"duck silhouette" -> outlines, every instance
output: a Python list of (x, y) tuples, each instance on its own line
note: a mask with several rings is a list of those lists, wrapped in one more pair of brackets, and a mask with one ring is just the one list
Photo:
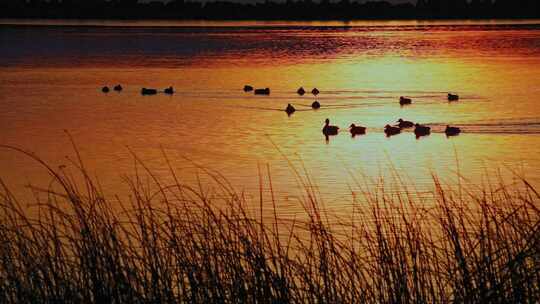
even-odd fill
[(144, 95), (155, 95), (157, 94), (157, 90), (155, 89), (142, 88), (141, 90), (141, 94)]
[(401, 96), (399, 101), (400, 105), (407, 105), (412, 104), (412, 99)]
[(303, 96), (305, 93), (305, 91), (303, 87), (300, 87), (297, 91), (298, 95)]
[(165, 95), (166, 94), (169, 94), (170, 95), (174, 94), (174, 90), (172, 86), (169, 87), (164, 90)]
[(313, 88), (312, 90), (312, 94), (316, 96), (317, 95), (321, 92), (316, 88)]
[(401, 129), (399, 127), (391, 126), (387, 124), (384, 129), (384, 132), (386, 135), (388, 137), (399, 134), (401, 133)]
[(102, 92), (104, 93), (108, 93), (110, 91), (109, 87), (105, 86), (103, 87), (102, 88)]
[(323, 134), (327, 136), (331, 136), (339, 134), (338, 133), (339, 127), (337, 126), (330, 125), (330, 121), (328, 118), (325, 120), (325, 124), (322, 130)]
[(115, 91), (119, 92), (123, 90), (122, 86), (120, 84), (116, 85), (113, 89)]
[(402, 129), (409, 128), (410, 128), (414, 127), (414, 123), (410, 121), (406, 121), (400, 118), (397, 122), (398, 122), (398, 127)]
[(269, 88), (265, 88), (263, 89), (255, 89), (254, 92), (255, 95), (270, 95), (270, 90)]
[(250, 92), (253, 91), (253, 87), (249, 85), (245, 85), (243, 89), (245, 93), (246, 92)]
[(430, 135), (431, 129), (430, 127), (424, 126), (417, 123), (415, 126), (414, 132), (417, 137), (418, 139), (418, 137)]
[(361, 126), (357, 126), (353, 123), (352, 123), (349, 128), (349, 130), (351, 134), (353, 137), (357, 135), (362, 135), (366, 134), (366, 127)]
[(447, 97), (448, 99), (448, 101), (458, 101), (459, 99), (459, 95), (455, 94), (448, 93)]
[(294, 107), (295, 106), (293, 106), (289, 103), (286, 108), (285, 111), (289, 116), (293, 114), (296, 110)]
[(452, 127), (448, 125), (447, 124), (445, 131), (446, 136), (456, 136), (460, 134), (461, 133), (461, 129), (457, 127)]

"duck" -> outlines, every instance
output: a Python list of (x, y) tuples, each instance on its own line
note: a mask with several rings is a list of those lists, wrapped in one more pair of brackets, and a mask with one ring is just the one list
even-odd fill
[(456, 136), (460, 134), (461, 133), (461, 129), (458, 127), (452, 127), (448, 125), (447, 124), (445, 131), (446, 136)]
[(316, 96), (317, 95), (321, 92), (316, 88), (313, 88), (311, 92), (312, 92), (312, 94)]
[(109, 87), (105, 86), (102, 88), (102, 92), (104, 93), (108, 93), (110, 91)]
[(305, 93), (305, 91), (303, 87), (300, 87), (297, 91), (298, 95), (303, 96)]
[(327, 118), (325, 121), (325, 125), (322, 130), (323, 134), (327, 136), (333, 135), (337, 135), (338, 133), (339, 127), (330, 125), (330, 120)]
[(448, 93), (447, 97), (448, 99), (448, 101), (458, 101), (459, 99), (459, 95), (455, 94)]
[(410, 128), (414, 127), (414, 123), (410, 121), (406, 121), (401, 118), (397, 121), (398, 123), (398, 127), (402, 129), (409, 128)]
[(174, 94), (174, 90), (172, 86), (169, 87), (164, 90), (165, 95), (166, 94), (169, 94), (170, 95)]
[(352, 123), (349, 128), (349, 130), (351, 134), (354, 138), (355, 135), (361, 135), (366, 134), (366, 127), (361, 126), (357, 126), (353, 123)]
[(246, 92), (250, 92), (253, 91), (254, 88), (253, 87), (249, 85), (245, 85), (243, 89), (245, 93)]
[(123, 90), (122, 86), (120, 84), (116, 85), (113, 89), (115, 91), (119, 92)]
[(157, 94), (157, 90), (155, 89), (142, 88), (141, 93), (143, 95), (155, 95)]
[(289, 116), (293, 114), (296, 110), (294, 107), (295, 106), (293, 106), (289, 103), (286, 108), (285, 111)]
[(408, 98), (401, 96), (399, 101), (400, 105), (407, 105), (412, 104), (412, 100), (409, 98)]
[(384, 132), (387, 136), (388, 137), (399, 134), (401, 133), (401, 129), (399, 127), (391, 126), (387, 124), (384, 129)]
[(424, 136), (426, 136), (430, 134), (431, 130), (431, 128), (426, 126), (421, 125), (417, 123), (415, 126), (414, 132), (417, 137)]
[(270, 90), (269, 88), (265, 88), (263, 89), (255, 89), (254, 92), (255, 95), (270, 95)]
[(318, 101), (314, 101), (311, 106), (313, 109), (319, 109), (321, 106), (319, 102)]

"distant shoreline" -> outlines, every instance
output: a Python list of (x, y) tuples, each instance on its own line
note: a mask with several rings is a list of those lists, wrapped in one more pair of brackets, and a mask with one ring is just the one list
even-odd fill
[(266, 18), (253, 18), (249, 17), (243, 18), (180, 18), (158, 17), (128, 17), (124, 18), (108, 17), (63, 17), (42, 17), (6, 16), (0, 16), (0, 22), (7, 20), (40, 20), (53, 21), (57, 20), (76, 21), (163, 21), (186, 22), (203, 22), (207, 21), (214, 22), (242, 21), (279, 22), (344, 22), (342, 23), (361, 21), (379, 21), (383, 22), (400, 21), (443, 21), (448, 21), (452, 22), (461, 21), (525, 21), (538, 21), (533, 24), (540, 23), (540, 16), (526, 17), (458, 17), (454, 18), (442, 17), (388, 17), (375, 17), (345, 18), (274, 18), (270, 17)]
[(373, 19), (341, 20), (268, 20), (252, 19), (230, 20), (209, 20), (195, 19), (189, 20), (167, 19), (79, 19), (73, 18), (69, 19), (53, 18), (0, 18), (0, 26), (69, 26), (92, 27), (97, 26), (124, 27), (137, 27), (141, 26), (162, 27), (266, 27), (296, 26), (301, 27), (311, 26), (315, 27), (319, 26), (326, 27), (357, 27), (368, 26), (372, 27), (397, 26), (484, 26), (495, 25), (499, 26), (503, 25), (514, 26), (535, 26), (540, 25), (540, 19), (536, 18), (522, 19), (408, 19)]
[(286, 20), (294, 21), (327, 20), (416, 20), (461, 19), (523, 19), (540, 18), (540, 6), (537, 0), (510, 1), (506, 0), (488, 1), (446, 1), (420, 0), (415, 4), (410, 3), (394, 4), (384, 1), (372, 1), (362, 2), (346, 0), (335, 2), (324, 0), (315, 2), (311, 0), (295, 1), (288, 0), (281, 2), (268, 1), (257, 3), (236, 3), (224, 1), (201, 2), (178, 0), (166, 2), (153, 2), (143, 3), (133, 0), (106, 1), (102, 0), (86, 1), (54, 1), (34, 0), (30, 2), (19, 0), (7, 0), (0, 4), (0, 18), (14, 18), (81, 19), (134, 20), (144, 19), (151, 20)]

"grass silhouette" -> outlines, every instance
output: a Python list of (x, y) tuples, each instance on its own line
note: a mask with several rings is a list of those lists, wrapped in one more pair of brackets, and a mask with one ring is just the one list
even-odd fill
[[(311, 179), (292, 169), (305, 193), (302, 203), (306, 214), (305, 219), (283, 220), (277, 214), (278, 199), (274, 197), (271, 175), (260, 170), (260, 202), (249, 201), (232, 187), (221, 174), (201, 168), (213, 181), (215, 188), (211, 191), (203, 185), (183, 185), (171, 168), (170, 173), (174, 183), (165, 184), (139, 161), (144, 170), (125, 182), (130, 186), (129, 201), (104, 196), (88, 173), (80, 157), (73, 164), (74, 172), (64, 168), (55, 169), (33, 154), (16, 149), (32, 158), (48, 171), (54, 181), (45, 189), (33, 188), (47, 197), (33, 204), (31, 216), (27, 205), (19, 202), (4, 182), (0, 182), (0, 296), (4, 303), (67, 302), (103, 303), (205, 302), (233, 303), (246, 302), (279, 303), (287, 302), (306, 303), (537, 303), (540, 299), (540, 196), (526, 180), (507, 186), (502, 180), (475, 190), (466, 183), (446, 185), (433, 175), (433, 190), (428, 203), (414, 193), (409, 185), (401, 183), (397, 192), (383, 187), (363, 187), (361, 198), (356, 197), (351, 220), (331, 220), (313, 187)], [(264, 176), (271, 193), (271, 214), (263, 214)], [(260, 208), (258, 215), (251, 210), (252, 205)]]

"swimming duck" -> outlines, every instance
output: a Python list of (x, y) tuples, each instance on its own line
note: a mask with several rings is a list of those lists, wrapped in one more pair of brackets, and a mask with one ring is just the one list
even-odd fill
[(245, 85), (243, 89), (245, 93), (246, 92), (250, 92), (253, 91), (253, 87), (249, 85)]
[(122, 86), (120, 84), (116, 85), (113, 89), (115, 91), (119, 92), (123, 90)]
[(447, 124), (445, 131), (446, 136), (456, 136), (460, 134), (461, 130), (460, 128), (456, 127), (452, 127), (448, 125)]
[(303, 96), (305, 93), (305, 91), (303, 87), (300, 87), (297, 91), (297, 93), (301, 96)]
[(165, 89), (164, 92), (165, 94), (169, 94), (170, 95), (174, 94), (174, 90), (172, 86), (169, 86), (171, 87)]
[(398, 127), (391, 126), (387, 124), (384, 129), (384, 132), (387, 136), (388, 137), (401, 133), (401, 129)]
[(408, 98), (401, 96), (399, 101), (400, 105), (408, 105), (412, 103), (412, 100), (409, 98)]
[(312, 94), (316, 96), (317, 95), (321, 92), (316, 88), (315, 87), (312, 91)]
[(141, 93), (143, 95), (155, 95), (157, 94), (157, 90), (155, 89), (142, 88)]
[(254, 92), (255, 95), (270, 95), (270, 89), (268, 88), (264, 88), (266, 89), (255, 89)]
[(294, 106), (293, 106), (289, 103), (285, 110), (285, 111), (289, 116), (293, 114), (296, 110), (295, 110)]
[(448, 101), (457, 101), (459, 100), (459, 96), (456, 94), (454, 94), (448, 93)]
[(415, 123), (415, 128), (414, 132), (417, 137), (424, 136), (426, 136), (430, 134), (430, 132), (431, 128), (426, 126), (421, 125), (417, 123), (416, 125)]
[(331, 121), (327, 118), (325, 121), (325, 125), (322, 130), (323, 134), (327, 136), (332, 135), (337, 135), (338, 133), (339, 127), (337, 126), (333, 126), (329, 124), (330, 122)]
[(406, 128), (410, 128), (414, 127), (414, 123), (410, 121), (406, 121), (400, 118), (397, 122), (398, 122), (398, 127), (402, 129)]
[(108, 93), (110, 91), (109, 87), (105, 86), (102, 88), (102, 92), (104, 93)]
[(349, 128), (349, 130), (351, 134), (354, 138), (355, 135), (361, 135), (366, 134), (366, 127), (358, 126), (357, 126), (353, 123), (352, 123)]
[(319, 109), (321, 106), (319, 102), (318, 101), (314, 101), (311, 106), (312, 106), (313, 109)]

